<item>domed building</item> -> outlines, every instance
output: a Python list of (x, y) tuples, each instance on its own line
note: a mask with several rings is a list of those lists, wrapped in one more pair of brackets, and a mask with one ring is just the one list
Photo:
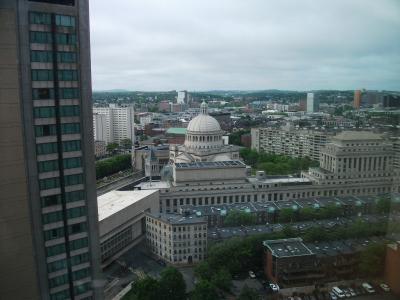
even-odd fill
[(224, 133), (216, 119), (208, 115), (208, 106), (204, 101), (200, 107), (200, 114), (191, 120), (188, 125), (186, 133), (184, 145), (177, 145), (171, 146), (170, 155), (170, 161), (176, 163), (200, 161), (220, 161), (235, 160), (239, 159), (239, 147), (232, 145), (224, 145), (222, 137)]

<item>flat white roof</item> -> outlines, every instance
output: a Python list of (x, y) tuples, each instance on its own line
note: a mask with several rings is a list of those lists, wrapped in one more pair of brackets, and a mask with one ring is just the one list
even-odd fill
[(165, 181), (152, 181), (151, 183), (148, 181), (140, 183), (134, 187), (139, 187), (143, 190), (161, 189), (165, 189), (170, 188), (170, 186), (169, 182)]
[(107, 218), (121, 210), (148, 196), (158, 192), (158, 190), (152, 190), (148, 189), (146, 190), (120, 191), (112, 191), (102, 195), (97, 198), (98, 212), (98, 216), (99, 222)]

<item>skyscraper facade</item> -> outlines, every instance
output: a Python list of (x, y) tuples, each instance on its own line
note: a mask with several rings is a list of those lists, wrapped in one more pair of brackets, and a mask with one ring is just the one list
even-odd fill
[(0, 5), (0, 47), (3, 51), (0, 60), (0, 172), (0, 299), (101, 299), (100, 260), (93, 146), (88, 0), (1, 0)]
[(314, 93), (307, 93), (307, 112), (310, 113), (318, 112), (319, 110), (319, 102), (317, 98), (316, 100)]
[(356, 90), (354, 91), (353, 108), (355, 109), (359, 109), (361, 104), (361, 100), (362, 92), (361, 90)]

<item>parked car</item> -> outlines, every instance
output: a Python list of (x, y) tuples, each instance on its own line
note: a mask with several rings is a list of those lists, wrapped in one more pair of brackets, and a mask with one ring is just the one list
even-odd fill
[(256, 276), (254, 272), (253, 271), (249, 271), (249, 274), (250, 278), (254, 279), (255, 277), (256, 279)]
[(330, 295), (330, 299), (332, 300), (336, 300), (339, 298), (332, 292), (330, 292), (329, 295)]
[(344, 298), (346, 297), (345, 292), (338, 287), (334, 287), (333, 286), (332, 291), (338, 298)]
[(355, 296), (357, 295), (353, 288), (349, 288), (348, 290), (353, 298)]
[(371, 294), (376, 292), (375, 291), (374, 289), (369, 283), (365, 282), (362, 285), (362, 286), (367, 292), (367, 293)]
[(383, 283), (382, 283), (379, 285), (382, 290), (386, 292), (390, 292), (390, 288), (387, 284)]
[(274, 292), (279, 292), (279, 288), (278, 284), (270, 283), (270, 289)]

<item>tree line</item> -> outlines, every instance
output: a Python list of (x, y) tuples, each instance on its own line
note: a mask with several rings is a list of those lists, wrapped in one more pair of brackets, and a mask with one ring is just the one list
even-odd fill
[(106, 159), (98, 161), (97, 161), (95, 166), (96, 170), (96, 179), (102, 178), (130, 168), (131, 168), (131, 155), (129, 154), (122, 154), (124, 155), (119, 155)]

